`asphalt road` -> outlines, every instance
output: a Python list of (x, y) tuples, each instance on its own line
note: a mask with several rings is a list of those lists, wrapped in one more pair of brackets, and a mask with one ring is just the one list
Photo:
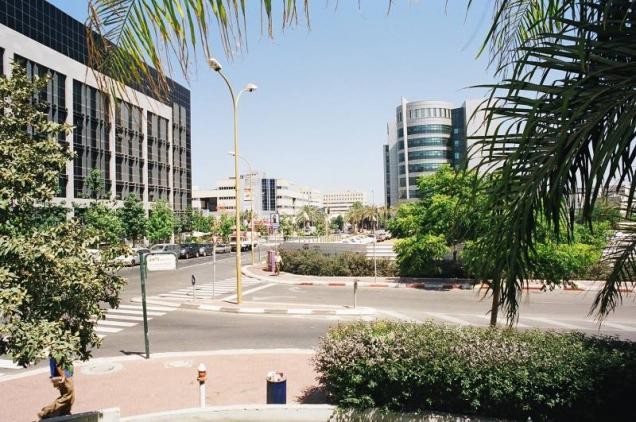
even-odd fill
[[(331, 325), (353, 320), (349, 317), (317, 316), (263, 315), (230, 314), (182, 309), (169, 310), (151, 307), (152, 314), (149, 323), (150, 353), (248, 348), (313, 348)], [(480, 292), (467, 290), (431, 291), (403, 288), (359, 288), (356, 305), (378, 309), (378, 318), (413, 321), (431, 320), (452, 325), (488, 325), (489, 298), (483, 299)], [(583, 331), (592, 335), (605, 334), (636, 341), (636, 305), (633, 295), (625, 297), (622, 305), (600, 326), (593, 316), (588, 315), (595, 292), (555, 291), (551, 292), (531, 292), (522, 299), (518, 327), (522, 329), (534, 328)], [(281, 304), (326, 305), (353, 306), (353, 293), (352, 288), (279, 285), (260, 282), (243, 278), (247, 286), (261, 288), (253, 293), (244, 294), (244, 301), (258, 302), (264, 307), (274, 307)], [(198, 283), (210, 283), (212, 279), (212, 257), (205, 257), (180, 261), (177, 271), (149, 273), (147, 288), (148, 296), (191, 288), (191, 275), (195, 276)], [(101, 348), (93, 352), (95, 357), (105, 357), (144, 352), (143, 327), (139, 317), (132, 316), (113, 322), (112, 331), (105, 334)], [(120, 270), (129, 281), (121, 295), (121, 309), (140, 306), (129, 301), (140, 294), (139, 267)], [(227, 293), (233, 292), (235, 268), (234, 253), (218, 256), (216, 267), (216, 280), (226, 283)], [(3, 368), (0, 364), (0, 374), (16, 373), (21, 370)], [(243, 263), (250, 262), (250, 253), (243, 253)]]

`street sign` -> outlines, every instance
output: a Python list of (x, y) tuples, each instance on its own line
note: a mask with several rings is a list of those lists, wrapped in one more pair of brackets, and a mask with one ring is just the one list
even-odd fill
[(275, 230), (279, 229), (280, 225), (280, 223), (272, 223), (272, 228)]
[(176, 270), (177, 260), (176, 256), (172, 253), (166, 252), (161, 252), (157, 253), (151, 253), (146, 256), (147, 271), (163, 271)]

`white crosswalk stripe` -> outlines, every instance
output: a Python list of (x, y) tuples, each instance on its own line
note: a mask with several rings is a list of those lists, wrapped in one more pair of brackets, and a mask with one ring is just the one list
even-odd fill
[[(117, 333), (127, 328), (134, 327), (143, 321), (143, 308), (141, 304), (136, 304), (130, 305), (126, 304), (122, 304), (116, 309), (111, 309), (107, 310), (105, 319), (97, 321), (95, 331), (99, 338), (103, 338), (109, 334)], [(154, 304), (148, 303), (147, 310), (147, 316), (149, 321), (156, 317), (162, 316), (171, 311), (178, 309), (178, 305), (174, 305), (167, 303), (158, 303)]]
[[(196, 298), (200, 300), (220, 299), (225, 295), (236, 292), (236, 278), (227, 278), (229, 279), (220, 280), (213, 283), (198, 284), (196, 287)], [(193, 299), (193, 288), (181, 288), (165, 293), (148, 297), (148, 303), (154, 303), (159, 304), (158, 301), (188, 301)], [(262, 283), (261, 281), (248, 278), (242, 278), (242, 286), (245, 291), (248, 288)]]

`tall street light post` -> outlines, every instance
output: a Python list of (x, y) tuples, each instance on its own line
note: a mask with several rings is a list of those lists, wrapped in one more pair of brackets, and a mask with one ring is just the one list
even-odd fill
[[(243, 156), (238, 157), (245, 162), (248, 167), (250, 175), (250, 217), (251, 239), (250, 241), (251, 245), (251, 262), (253, 266), (255, 264), (254, 241), (254, 214), (253, 207), (254, 199), (253, 182), (253, 178), (254, 174), (253, 169), (249, 161)], [(229, 151), (228, 154), (233, 156), (236, 154), (232, 151)]]
[(248, 83), (236, 96), (229, 81), (222, 71), (222, 66), (215, 58), (208, 58), (208, 63), (211, 68), (218, 73), (227, 85), (232, 100), (233, 112), (234, 153), (235, 187), (235, 215), (236, 237), (236, 289), (237, 303), (241, 303), (242, 298), (241, 283), (241, 254), (240, 205), (240, 199), (239, 194), (240, 190), (239, 167), (238, 160), (239, 156), (238, 143), (238, 119), (237, 110), (240, 97), (244, 92), (254, 92), (258, 87), (252, 83)]

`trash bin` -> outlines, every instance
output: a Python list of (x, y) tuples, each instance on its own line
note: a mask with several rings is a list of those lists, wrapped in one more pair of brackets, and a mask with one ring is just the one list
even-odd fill
[(267, 384), (266, 389), (266, 404), (286, 404), (286, 379), (282, 372), (272, 372), (274, 371), (268, 373), (266, 380)]

